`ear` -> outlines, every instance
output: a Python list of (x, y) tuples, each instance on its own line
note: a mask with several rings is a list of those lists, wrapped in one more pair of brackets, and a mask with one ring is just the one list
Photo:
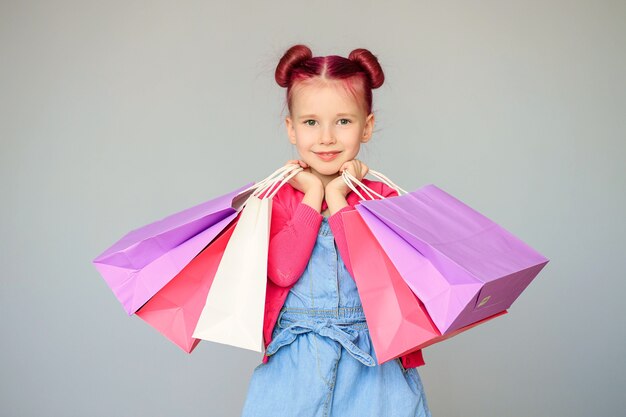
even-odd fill
[(372, 135), (375, 122), (375, 117), (373, 113), (370, 113), (367, 117), (365, 123), (363, 131), (363, 135), (360, 142), (364, 143), (368, 142), (371, 138)]
[(287, 133), (289, 140), (289, 142), (295, 145), (296, 143), (296, 137), (293, 122), (290, 116), (287, 116), (285, 120), (286, 127)]

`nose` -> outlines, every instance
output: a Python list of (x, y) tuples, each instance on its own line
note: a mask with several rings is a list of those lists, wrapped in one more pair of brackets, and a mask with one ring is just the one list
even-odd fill
[(329, 126), (324, 129), (323, 130), (321, 135), (320, 142), (322, 144), (332, 144), (336, 142), (332, 128), (332, 126)]

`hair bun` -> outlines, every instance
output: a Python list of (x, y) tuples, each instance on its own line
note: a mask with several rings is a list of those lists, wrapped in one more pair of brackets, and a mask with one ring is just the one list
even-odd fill
[(293, 70), (296, 66), (313, 57), (312, 52), (306, 45), (299, 44), (291, 47), (287, 50), (278, 63), (275, 73), (276, 82), (282, 87), (287, 87)]
[(376, 57), (367, 49), (360, 48), (352, 51), (347, 58), (359, 64), (365, 71), (371, 84), (371, 88), (374, 89), (380, 87), (384, 81), (384, 73)]

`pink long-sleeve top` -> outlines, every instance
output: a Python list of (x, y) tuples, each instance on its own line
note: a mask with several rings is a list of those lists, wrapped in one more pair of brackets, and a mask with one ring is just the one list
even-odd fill
[[(263, 333), (266, 347), (270, 344), (273, 329), (289, 292), (303, 273), (305, 269), (315, 244), (323, 216), (313, 208), (302, 202), (304, 194), (286, 183), (273, 198), (267, 273), (268, 277)], [(348, 205), (329, 217), (328, 221), (338, 249), (349, 273), (353, 277), (341, 213), (348, 211), (355, 210), (354, 206), (359, 202), (359, 196), (351, 191), (346, 197)], [(396, 191), (381, 182), (363, 179), (364, 184), (381, 195), (388, 197), (397, 195)], [(408, 368), (424, 365), (422, 351), (419, 350), (401, 357), (403, 367)], [(321, 209), (322, 213), (328, 206), (324, 199)], [(263, 362), (267, 362), (269, 357), (264, 355)]]

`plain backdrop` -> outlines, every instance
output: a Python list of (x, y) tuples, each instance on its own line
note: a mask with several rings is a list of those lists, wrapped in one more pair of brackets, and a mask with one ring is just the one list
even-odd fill
[(272, 78), (278, 60), (291, 44), (306, 43), (316, 55), (348, 55), (353, 48), (367, 47), (380, 59), (387, 81), (374, 94), (375, 134), (359, 158), (411, 191), (432, 182), (486, 215), (550, 258), (550, 263), (503, 317), (424, 351), (427, 366), (419, 368), (433, 416), (608, 416), (626, 416), (626, 360), (623, 299), (626, 288), (626, 161), (626, 3), (622, 1), (203, 1), (0, 1), (0, 416), (34, 416), (239, 416), (253, 368), (260, 363), (260, 354), (203, 341), (192, 355), (186, 354), (137, 317), (128, 317), (90, 261), (130, 230), (262, 178), (295, 156), (284, 129), (284, 92)]

